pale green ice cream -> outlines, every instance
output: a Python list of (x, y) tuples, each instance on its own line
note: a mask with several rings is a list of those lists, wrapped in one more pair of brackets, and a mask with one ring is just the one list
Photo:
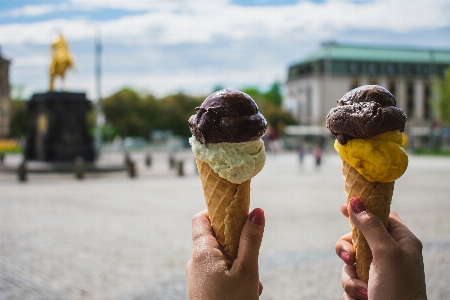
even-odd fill
[(264, 143), (261, 139), (259, 139), (247, 142), (235, 143), (216, 143), (202, 144), (193, 136), (188, 140), (196, 157), (197, 158), (209, 164), (209, 165), (220, 177), (225, 179), (232, 183), (240, 184), (252, 178), (261, 171), (265, 163), (266, 157)]

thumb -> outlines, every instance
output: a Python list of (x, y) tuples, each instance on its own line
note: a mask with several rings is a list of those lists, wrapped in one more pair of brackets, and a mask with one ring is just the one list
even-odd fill
[(236, 268), (241, 271), (251, 273), (258, 272), (258, 263), (259, 251), (261, 244), (264, 230), (265, 222), (265, 218), (264, 211), (259, 208), (255, 208), (249, 215), (245, 224), (242, 230), (239, 245), (238, 254), (237, 258), (233, 264), (233, 268), (237, 267)]
[(362, 232), (368, 243), (374, 257), (381, 255), (390, 247), (395, 247), (396, 243), (387, 230), (384, 226), (380, 219), (374, 214), (367, 210), (363, 203), (361, 202), (359, 198), (355, 197), (349, 200), (349, 216), (353, 224)]

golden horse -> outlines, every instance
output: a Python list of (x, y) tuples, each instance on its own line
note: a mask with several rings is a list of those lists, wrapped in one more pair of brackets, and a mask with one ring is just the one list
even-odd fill
[(74, 67), (74, 62), (72, 57), (69, 52), (69, 47), (65, 40), (61, 34), (59, 34), (58, 38), (52, 43), (51, 47), (53, 55), (51, 63), (49, 69), (50, 77), (50, 81), (49, 90), (52, 91), (54, 90), (54, 83), (57, 76), (60, 76), (64, 86), (64, 79), (66, 70)]

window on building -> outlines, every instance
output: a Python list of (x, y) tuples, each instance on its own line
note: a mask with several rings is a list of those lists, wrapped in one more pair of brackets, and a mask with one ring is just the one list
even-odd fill
[(416, 70), (415, 66), (411, 64), (408, 64), (404, 66), (404, 69), (405, 75), (410, 76), (412, 76), (416, 74)]
[(424, 103), (424, 119), (428, 121), (431, 120), (430, 102), (431, 100), (431, 86), (429, 81), (426, 81), (425, 83), (424, 92), (425, 96)]
[(398, 69), (397, 65), (390, 63), (391, 64), (387, 64), (386, 69), (387, 74), (392, 75), (398, 74)]
[(375, 63), (369, 63), (367, 67), (367, 69), (368, 73), (373, 75), (378, 73), (378, 69), (379, 69), (378, 65)]
[(423, 76), (427, 76), (427, 77), (431, 75), (431, 66), (429, 65), (423, 65), (422, 68), (422, 72), (421, 72)]
[(413, 119), (414, 115), (414, 84), (412, 81), (408, 81), (407, 84), (407, 95), (406, 99), (407, 105), (406, 109), (407, 109), (406, 113), (408, 117), (409, 118)]
[(442, 65), (440, 66), (439, 67), (439, 75), (442, 77), (446, 76), (445, 75), (446, 70), (448, 66)]
[(351, 74), (356, 74), (360, 73), (361, 69), (360, 65), (356, 62), (352, 62), (348, 64), (348, 72)]

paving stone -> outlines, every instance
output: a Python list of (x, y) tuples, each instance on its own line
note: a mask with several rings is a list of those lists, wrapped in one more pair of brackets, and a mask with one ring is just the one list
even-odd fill
[[(184, 159), (185, 177), (177, 176), (176, 170), (170, 170), (167, 152), (152, 153), (152, 167), (145, 166), (145, 152), (131, 153), (137, 164), (138, 178), (128, 178), (126, 173), (102, 174), (87, 174), (84, 180), (76, 180), (73, 174), (30, 174), (27, 183), (18, 182), (15, 174), (0, 173), (0, 299), (187, 299), (185, 266), (191, 255), (191, 220), (193, 215), (205, 208), (200, 182), (194, 168), (194, 159), (189, 151), (176, 152), (177, 159)], [(299, 166), (295, 153), (284, 153), (275, 155), (269, 154), (265, 168), (252, 182), (251, 207), (262, 207), (266, 214), (266, 228), (260, 256), (260, 277), (265, 289), (260, 299), (340, 299), (343, 291), (340, 285), (341, 260), (334, 254), (334, 245), (338, 238), (350, 230), (348, 222), (340, 213), (339, 207), (345, 200), (339, 158), (334, 154), (327, 154), (320, 169), (314, 167), (312, 157), (307, 155), (304, 167)], [(450, 254), (450, 159), (444, 158), (410, 156), (410, 165), (405, 175), (396, 182), (392, 206), (424, 244), (424, 258), (429, 299), (449, 299)], [(102, 163), (122, 161), (123, 157), (112, 152), (102, 155)], [(8, 157), (5, 163), (14, 164), (20, 158)]]

